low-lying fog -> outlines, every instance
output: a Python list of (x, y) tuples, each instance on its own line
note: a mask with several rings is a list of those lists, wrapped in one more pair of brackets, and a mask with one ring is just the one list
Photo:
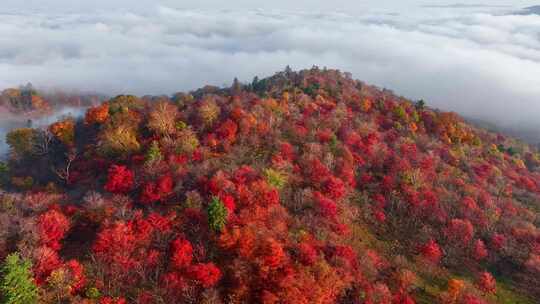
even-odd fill
[[(534, 8), (524, 11), (523, 7), (533, 5), (532, 1), (515, 1), (509, 6), (506, 1), (490, 1), (490, 5), (453, 4), (442, 1), (431, 1), (432, 5), (422, 6), (420, 2), (386, 1), (369, 1), (361, 5), (356, 1), (339, 0), (333, 9), (318, 1), (292, 7), (279, 0), (277, 9), (250, 9), (241, 9), (240, 4), (232, 4), (230, 9), (218, 11), (216, 1), (187, 2), (181, 7), (173, 1), (142, 1), (135, 6), (108, 5), (104, 11), (95, 2), (58, 1), (67, 5), (45, 6), (34, 0), (30, 7), (24, 7), (10, 0), (0, 10), (0, 38), (0, 88), (12, 87), (30, 81), (39, 88), (58, 87), (101, 92), (110, 95), (122, 93), (145, 94), (166, 94), (198, 88), (206, 84), (228, 85), (235, 76), (247, 83), (256, 75), (263, 78), (289, 65), (294, 69), (308, 68), (314, 65), (350, 71), (354, 77), (413, 99), (425, 99), (430, 106), (452, 111), (508, 129), (525, 130), (530, 141), (540, 141), (540, 45), (540, 17)], [(1, 117), (2, 125), (15, 125), (9, 117)], [(86, 7), (83, 12), (75, 2)]]
[(76, 118), (83, 116), (87, 108), (83, 107), (63, 107), (47, 115), (36, 118), (29, 115), (17, 115), (6, 113), (0, 113), (0, 159), (4, 156), (8, 150), (8, 147), (5, 141), (6, 135), (11, 129), (28, 127), (39, 128), (46, 127), (61, 118), (69, 116)]

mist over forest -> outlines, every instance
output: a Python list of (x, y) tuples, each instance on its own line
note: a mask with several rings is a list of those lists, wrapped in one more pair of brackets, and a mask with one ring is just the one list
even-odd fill
[(0, 56), (0, 88), (16, 87), (30, 81), (39, 89), (57, 88), (98, 92), (112, 96), (120, 94), (157, 95), (193, 90), (207, 84), (226, 86), (236, 77), (243, 83), (250, 83), (254, 76), (266, 77), (288, 65), (295, 69), (325, 66), (351, 72), (354, 77), (378, 86), (391, 89), (408, 98), (415, 100), (424, 99), (433, 107), (457, 112), (467, 117), (497, 125), (502, 130), (511, 130), (531, 142), (539, 142), (540, 90), (540, 41), (537, 34), (540, 23), (532, 3), (521, 2), (508, 5), (502, 1), (487, 5), (435, 3), (428, 6), (386, 3), (331, 10), (321, 7), (319, 11), (281, 8), (272, 10), (239, 9), (221, 10), (206, 8), (196, 9), (171, 5), (166, 0), (149, 6), (127, 8), (120, 5), (107, 10), (89, 10), (85, 15), (76, 9), (58, 9), (54, 15), (36, 3), (35, 10), (5, 9), (0, 12), (3, 21), (0, 30), (3, 40)]
[(540, 292), (540, 9), (529, 0), (493, 0), (488, 3), (453, 3), (445, 1), (351, 0), (248, 1), (190, 0), (117, 0), (3, 0), (0, 10), (0, 300), (0, 304), (161, 304), (165, 303), (238, 304), (538, 304)]

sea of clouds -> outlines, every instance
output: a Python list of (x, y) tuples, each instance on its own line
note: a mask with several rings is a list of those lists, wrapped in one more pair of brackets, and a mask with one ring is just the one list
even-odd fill
[(234, 77), (248, 83), (256, 75), (263, 78), (289, 65), (294, 69), (309, 68), (314, 65), (352, 72), (354, 77), (379, 86), (389, 88), (401, 95), (414, 99), (425, 99), (430, 106), (456, 111), (469, 117), (485, 120), (504, 127), (526, 127), (537, 131), (540, 125), (540, 16), (518, 11), (518, 7), (473, 5), (452, 5), (446, 6), (413, 7), (409, 9), (311, 12), (273, 10), (242, 10), (176, 9), (165, 6), (153, 6), (143, 10), (109, 10), (105, 11), (48, 13), (21, 10), (0, 12), (0, 89), (31, 82), (38, 88), (58, 88), (100, 92), (111, 95), (123, 93), (146, 94), (165, 94), (198, 88), (206, 84), (229, 85)]

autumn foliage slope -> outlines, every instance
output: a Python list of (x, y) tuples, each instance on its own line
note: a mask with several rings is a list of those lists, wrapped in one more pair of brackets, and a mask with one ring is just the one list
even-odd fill
[(540, 297), (540, 156), (537, 151), (510, 138), (474, 128), (455, 115), (430, 109), (421, 101), (415, 103), (353, 79), (340, 71), (314, 69), (295, 72), (288, 70), (249, 84), (234, 83), (231, 88), (206, 87), (195, 92), (155, 97), (118, 96), (88, 110), (83, 119), (65, 118), (45, 129), (17, 129), (8, 135), (12, 149), (9, 162), (1, 167), (4, 191), (0, 198), (0, 259), (14, 252), (32, 263), (32, 276), (39, 289), (39, 303), (392, 303), (532, 303)]

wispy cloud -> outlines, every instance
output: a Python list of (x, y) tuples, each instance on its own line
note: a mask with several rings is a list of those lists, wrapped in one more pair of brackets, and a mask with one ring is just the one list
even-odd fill
[(248, 82), (256, 75), (268, 75), (288, 65), (296, 69), (307, 68), (313, 65), (333, 67), (352, 72), (355, 77), (377, 85), (387, 87), (410, 98), (425, 98), (431, 105), (503, 124), (526, 124), (539, 127), (540, 107), (540, 16), (506, 14), (483, 7), (479, 10), (421, 9), (402, 14), (292, 13), (287, 12), (179, 10), (162, 6), (143, 13), (110, 11), (102, 13), (76, 14), (3, 14), (0, 28), (0, 87), (7, 87), (30, 81), (39, 87), (58, 87), (110, 93), (160, 94), (196, 88), (208, 83), (218, 85), (229, 84), (234, 77)]
[(452, 4), (434, 4), (424, 5), (421, 7), (430, 8), (481, 8), (508, 8), (512, 6), (506, 5), (498, 5), (482, 3), (474, 3), (470, 4), (462, 3), (454, 3)]

